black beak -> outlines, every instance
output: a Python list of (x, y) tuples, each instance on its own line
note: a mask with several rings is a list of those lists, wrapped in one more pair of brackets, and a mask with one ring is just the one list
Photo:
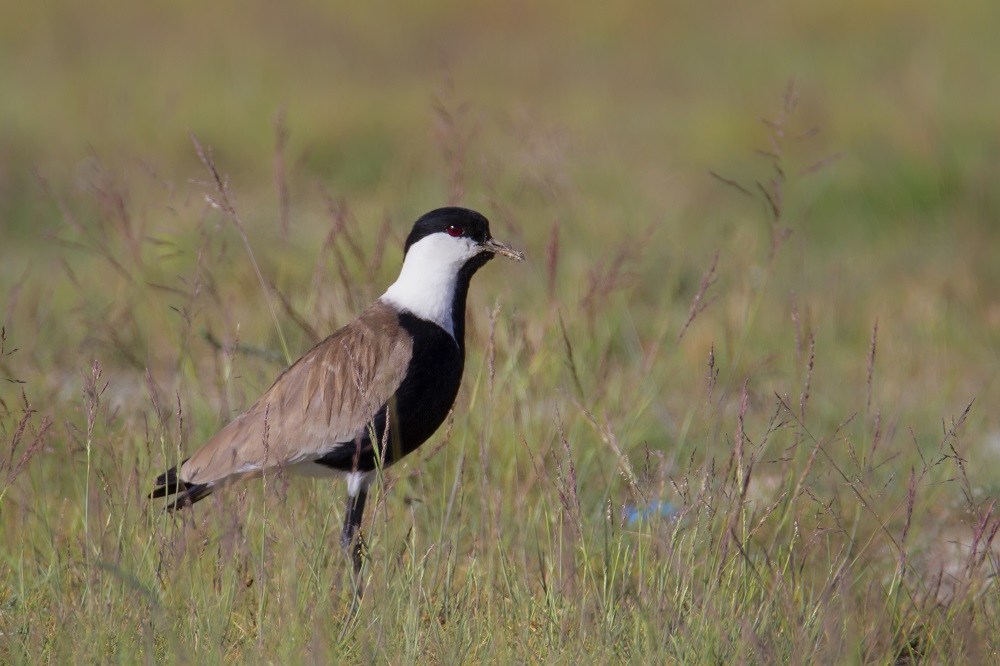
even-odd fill
[(525, 255), (521, 252), (514, 249), (508, 245), (492, 238), (490, 238), (481, 244), (483, 248), (495, 254), (501, 255), (517, 261), (521, 261), (525, 259)]

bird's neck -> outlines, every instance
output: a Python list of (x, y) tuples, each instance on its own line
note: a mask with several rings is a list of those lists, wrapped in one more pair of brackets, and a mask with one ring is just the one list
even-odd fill
[(455, 339), (459, 346), (464, 346), (464, 331), (465, 303), (468, 291), (469, 278), (460, 275), (461, 271), (419, 271), (414, 264), (406, 263), (403, 268), (397, 281), (389, 287), (379, 300), (395, 306), (399, 310), (408, 312), (423, 320), (431, 322), (439, 326)]
[(489, 253), (480, 253), (458, 266), (423, 260), (411, 253), (407, 257), (397, 281), (388, 288), (380, 300), (427, 321), (435, 323), (452, 336), (464, 352), (466, 300), (472, 275), (493, 256)]

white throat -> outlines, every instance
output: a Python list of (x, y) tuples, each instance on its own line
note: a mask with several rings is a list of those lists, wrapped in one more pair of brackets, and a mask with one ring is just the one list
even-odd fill
[(466, 262), (482, 250), (473, 240), (466, 238), (453, 238), (443, 233), (434, 233), (415, 243), (408, 250), (398, 278), (379, 299), (422, 319), (434, 322), (454, 337), (453, 306), (459, 271)]

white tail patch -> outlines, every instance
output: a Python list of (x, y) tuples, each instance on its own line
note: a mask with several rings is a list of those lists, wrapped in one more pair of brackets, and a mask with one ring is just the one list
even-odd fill
[(373, 474), (372, 472), (352, 472), (347, 474), (348, 495), (353, 498), (357, 496), (362, 488), (367, 489)]

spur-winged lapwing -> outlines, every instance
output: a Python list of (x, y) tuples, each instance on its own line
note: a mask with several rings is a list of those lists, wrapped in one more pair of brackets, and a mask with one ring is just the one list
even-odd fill
[(170, 510), (194, 504), (229, 482), (281, 470), (315, 476), (347, 475), (348, 493), (341, 544), (352, 553), (356, 572), (361, 565), (359, 529), (369, 487), (378, 463), (389, 466), (424, 443), (444, 421), (455, 400), (463, 374), (466, 297), (472, 275), (497, 254), (521, 261), (524, 255), (491, 237), (488, 220), (476, 211), (456, 207), (436, 209), (419, 218), (405, 242), (403, 267), (396, 282), (356, 319), (322, 341), (281, 374), (267, 392), (251, 407), (228, 424), (187, 460), (158, 477), (151, 497), (169, 497)]

